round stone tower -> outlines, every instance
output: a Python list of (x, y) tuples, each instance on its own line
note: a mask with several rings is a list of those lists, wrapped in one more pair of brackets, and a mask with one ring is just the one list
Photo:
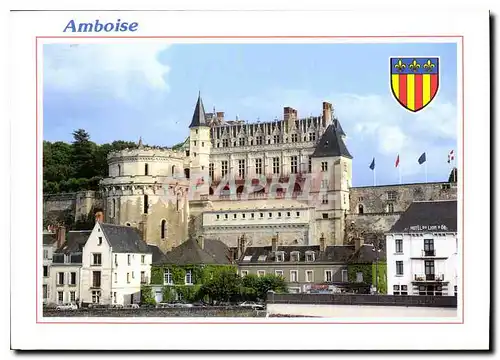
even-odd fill
[(126, 225), (136, 227), (142, 231), (144, 240), (151, 244), (157, 245), (162, 251), (167, 251), (180, 244), (187, 239), (189, 208), (189, 204), (187, 195), (189, 183), (184, 174), (184, 152), (167, 149), (144, 147), (140, 139), (138, 149), (126, 149), (122, 151), (113, 152), (108, 155), (109, 176), (100, 182), (105, 213), (105, 222), (120, 225)]

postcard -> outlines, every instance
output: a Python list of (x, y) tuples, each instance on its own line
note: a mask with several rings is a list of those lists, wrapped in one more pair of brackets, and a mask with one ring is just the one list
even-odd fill
[[(210, 349), (319, 349), (487, 349), (489, 345), (489, 228), (485, 222), (488, 195), (489, 131), (488, 12), (425, 12), (425, 22), (413, 13), (312, 11), (192, 11), (12, 12), (12, 151), (20, 156), (12, 165), (13, 192), (24, 205), (13, 202), (12, 227), (22, 231), (11, 238), (12, 261), (12, 347), (16, 349), (98, 349), (187, 350)], [(59, 342), (61, 335), (71, 332), (71, 341)], [(273, 341), (278, 329), (286, 343)]]

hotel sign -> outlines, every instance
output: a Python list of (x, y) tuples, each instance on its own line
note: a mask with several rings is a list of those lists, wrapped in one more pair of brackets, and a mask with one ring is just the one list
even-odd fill
[(445, 225), (441, 224), (442, 225), (414, 225), (409, 227), (409, 231), (447, 231), (448, 229), (449, 228)]

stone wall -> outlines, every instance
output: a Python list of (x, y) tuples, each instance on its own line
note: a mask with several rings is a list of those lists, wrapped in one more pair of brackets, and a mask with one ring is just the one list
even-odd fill
[(62, 221), (70, 216), (75, 221), (84, 221), (88, 220), (89, 215), (94, 216), (91, 213), (94, 209), (103, 207), (103, 202), (99, 193), (94, 191), (83, 191), (79, 192), (58, 194), (43, 194), (43, 218), (46, 222), (54, 224)]

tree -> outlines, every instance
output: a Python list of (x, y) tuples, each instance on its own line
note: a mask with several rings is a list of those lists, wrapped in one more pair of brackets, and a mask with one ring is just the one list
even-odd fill
[(72, 154), (71, 159), (73, 166), (73, 177), (78, 179), (83, 178), (87, 179), (97, 175), (96, 170), (94, 167), (95, 162), (94, 159), (96, 148), (96, 144), (90, 141), (90, 136), (84, 129), (80, 129), (73, 132), (74, 140), (72, 144)]
[(458, 172), (456, 167), (455, 167), (451, 170), (448, 181), (450, 183), (456, 183), (458, 178)]
[(156, 303), (156, 301), (153, 295), (153, 292), (151, 286), (148, 286), (144, 285), (146, 286), (141, 286), (141, 304), (155, 305)]
[(238, 300), (240, 292), (241, 278), (234, 270), (228, 269), (224, 269), (214, 275), (214, 278), (200, 288), (200, 296), (203, 297), (207, 296), (211, 301), (233, 301)]

